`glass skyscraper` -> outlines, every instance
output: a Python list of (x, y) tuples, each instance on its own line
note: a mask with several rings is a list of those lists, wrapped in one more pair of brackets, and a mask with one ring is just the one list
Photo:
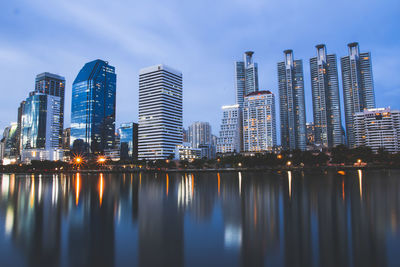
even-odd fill
[(65, 87), (65, 78), (61, 76), (47, 72), (36, 75), (35, 84), (35, 92), (60, 97), (60, 108), (59, 115), (60, 113), (59, 125), (60, 123), (59, 129), (59, 133), (58, 137), (59, 141), (59, 148), (62, 148), (62, 139), (64, 123), (64, 119)]
[(182, 73), (167, 66), (161, 64), (141, 69), (139, 76), (139, 135), (138, 159), (166, 159), (174, 156), (176, 145), (182, 144), (183, 134), (183, 112), (182, 79)]
[(280, 114), (281, 136), (281, 145), (284, 150), (292, 150), (297, 149), (306, 150), (306, 121), (305, 106), (303, 69), (302, 60), (294, 60), (293, 51), (291, 50), (284, 50), (285, 61), (277, 63), (278, 71), (279, 97), (280, 99)]
[[(137, 159), (138, 155), (138, 124), (136, 123), (131, 122), (129, 123), (122, 123), (118, 129), (118, 133), (120, 137), (120, 149), (121, 155), (120, 153), (121, 159), (122, 159), (127, 157), (133, 159)], [(126, 152), (127, 155), (122, 155)], [(126, 147), (127, 151), (124, 150)]]
[(235, 62), (235, 78), (236, 98), (236, 102), (242, 109), (243, 105), (244, 97), (250, 93), (254, 92), (259, 90), (258, 75), (258, 67), (257, 63), (254, 63), (252, 58), (254, 53), (253, 51), (247, 51), (244, 55), (244, 61), (239, 61)]
[(354, 124), (354, 116), (356, 112), (361, 112), (365, 109), (370, 109), (375, 108), (375, 100), (373, 78), (372, 71), (371, 54), (370, 52), (360, 53), (358, 43), (356, 42), (348, 44), (348, 49), (349, 55), (341, 58), (342, 80), (343, 84), (344, 104), (346, 127), (347, 142), (349, 147), (354, 149), (355, 145)]
[(316, 46), (317, 52), (317, 57), (310, 58), (311, 81), (314, 124), (314, 130), (315, 138), (314, 143), (323, 147), (330, 148), (342, 144), (342, 133), (339, 88), (336, 54), (327, 54), (325, 45), (321, 44)]
[(74, 81), (72, 87), (71, 130), (71, 145), (73, 149), (92, 154), (102, 154), (105, 150), (113, 149), (115, 134), (115, 120), (116, 98), (116, 76), (114, 67), (109, 65), (108, 62), (98, 59), (85, 64)]

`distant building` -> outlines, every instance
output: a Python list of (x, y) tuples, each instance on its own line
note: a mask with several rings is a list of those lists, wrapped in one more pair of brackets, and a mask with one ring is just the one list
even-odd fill
[(17, 123), (13, 122), (10, 126), (6, 127), (3, 133), (3, 137), (1, 141), (2, 145), (2, 161), (3, 165), (7, 165), (12, 163), (16, 163), (18, 159), (17, 138)]
[(259, 90), (258, 75), (258, 67), (257, 63), (254, 63), (252, 58), (254, 53), (253, 51), (247, 51), (244, 55), (244, 60), (235, 62), (235, 78), (236, 98), (236, 102), (241, 108), (243, 107), (244, 97), (250, 93), (255, 92)]
[(202, 144), (197, 148), (201, 149), (201, 158), (204, 159), (202, 158), (210, 159), (214, 159), (216, 156), (216, 146), (215, 146), (211, 144)]
[(217, 139), (217, 153), (234, 153), (232, 152), (240, 153), (242, 145), (241, 143), (242, 137), (241, 139), (242, 131), (242, 113), (239, 104), (234, 104), (236, 105), (224, 106), (222, 107), (223, 115), (220, 132), (220, 135)]
[(63, 140), (62, 138), (63, 142), (62, 142), (63, 144), (63, 149), (66, 150), (70, 150), (70, 142), (71, 132), (71, 128), (67, 128), (63, 130)]
[(183, 142), (189, 142), (189, 134), (187, 129), (183, 128)]
[(139, 141), (138, 150), (138, 158), (142, 160), (145, 159), (166, 159), (174, 154), (176, 145), (182, 144), (183, 134), (183, 120), (182, 73), (167, 66), (161, 64), (142, 69), (139, 75), (139, 126), (138, 137)]
[(64, 115), (65, 93), (65, 78), (61, 76), (47, 72), (36, 75), (35, 84), (35, 93), (41, 93), (49, 95), (54, 96), (60, 97), (59, 114), (60, 114), (59, 125), (60, 123), (59, 130), (59, 136), (58, 134), (59, 142), (59, 148), (62, 148), (63, 144), (62, 145), (62, 140), (64, 125)]
[(122, 123), (118, 129), (118, 131), (120, 138), (120, 151), (121, 159), (135, 159), (135, 161), (138, 157), (138, 124), (136, 123), (131, 122), (127, 123)]
[(59, 129), (60, 125), (59, 121), (60, 117), (60, 97), (50, 95), (41, 93), (32, 92), (26, 100), (22, 114), (21, 131), (21, 146), (22, 150), (21, 155), (21, 160), (27, 162), (34, 160), (62, 160), (62, 153), (60, 147)]
[(115, 68), (104, 61), (98, 59), (85, 64), (75, 79), (72, 86), (71, 133), (71, 147), (76, 151), (92, 154), (102, 154), (106, 150), (113, 149), (115, 134), (116, 87), (116, 79)]
[(344, 104), (346, 127), (347, 143), (350, 148), (356, 147), (354, 128), (354, 121), (353, 121), (355, 113), (361, 112), (365, 109), (370, 109), (375, 108), (375, 99), (372, 69), (371, 54), (370, 52), (360, 53), (358, 43), (350, 43), (348, 46), (349, 55), (341, 58), (342, 80), (343, 84)]
[(275, 107), (275, 96), (269, 91), (257, 91), (259, 92), (254, 92), (247, 95), (244, 100), (243, 111), (243, 147), (245, 152), (256, 152), (273, 151), (274, 146), (276, 146), (276, 130)]
[(181, 143), (183, 144), (176, 145), (175, 152), (175, 157), (173, 157), (177, 160), (189, 160), (200, 159), (201, 157), (202, 150), (199, 148), (193, 148), (190, 143)]
[(392, 153), (400, 152), (400, 110), (392, 110), (389, 108), (376, 108), (374, 109), (367, 109), (361, 112), (355, 113), (353, 121), (354, 121), (354, 128), (355, 146), (366, 146), (371, 148), (375, 153), (380, 147)]
[(25, 101), (20, 102), (20, 106), (18, 108), (17, 126), (16, 139), (17, 139), (16, 143), (17, 149), (17, 153), (18, 157), (20, 157), (22, 148), (21, 141), (22, 120), (22, 117), (25, 105)]
[(315, 141), (314, 142), (319, 145), (326, 148), (331, 148), (336, 146), (342, 144), (342, 129), (340, 105), (339, 85), (336, 55), (334, 54), (327, 54), (325, 45), (321, 44), (316, 46), (317, 52), (317, 56), (310, 59), (311, 80), (313, 109)]
[(302, 60), (294, 60), (293, 51), (291, 50), (284, 50), (285, 61), (277, 63), (278, 71), (279, 99), (280, 101), (280, 117), (281, 139), (281, 143), (283, 150), (292, 150), (296, 149), (305, 150), (306, 146), (306, 119), (305, 106), (303, 69)]
[(211, 125), (207, 122), (195, 122), (189, 126), (189, 141), (194, 149), (199, 147), (199, 145), (206, 144), (211, 144)]

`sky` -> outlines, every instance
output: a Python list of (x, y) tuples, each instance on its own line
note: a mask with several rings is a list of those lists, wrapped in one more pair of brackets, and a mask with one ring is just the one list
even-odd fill
[[(104, 59), (117, 69), (117, 101), (116, 124), (138, 120), (138, 72), (142, 68), (161, 63), (179, 70), (183, 73), (184, 121), (185, 128), (195, 121), (211, 122), (213, 134), (218, 135), (222, 115), (221, 106), (235, 103), (234, 73), (234, 60), (242, 60), (244, 51), (255, 50), (254, 61), (258, 63), (260, 90), (269, 90), (276, 94), (277, 114), (279, 119), (278, 88), (276, 63), (283, 60), (283, 49), (293, 49), (295, 58), (303, 60), (304, 69), (307, 121), (312, 121), (312, 108), (309, 59), (316, 55), (315, 44), (326, 43), (328, 53), (335, 53), (339, 58), (347, 55), (347, 43), (359, 41), (361, 52), (371, 52), (377, 107), (390, 107), (400, 110), (400, 0), (394, 0), (259, 0), (148, 0), (144, 1), (62, 0), (14, 0), (3, 2), (0, 11), (0, 91), (0, 128), (1, 132), (9, 123), (17, 120), (17, 108), (34, 88), (35, 75), (44, 72), (55, 73), (66, 77), (65, 127), (69, 127), (72, 83), (84, 63), (97, 59)], [(341, 99), (343, 94), (340, 84)]]

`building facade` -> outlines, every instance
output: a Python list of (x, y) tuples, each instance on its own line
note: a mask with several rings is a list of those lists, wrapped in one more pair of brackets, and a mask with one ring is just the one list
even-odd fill
[(375, 152), (382, 148), (391, 153), (395, 153), (400, 152), (400, 110), (392, 110), (389, 108), (377, 108), (373, 109), (366, 109), (361, 112), (354, 113), (354, 130), (355, 146), (366, 146), (371, 148)]
[(279, 89), (280, 113), (281, 143), (283, 150), (306, 149), (306, 119), (305, 106), (303, 70), (302, 60), (294, 60), (293, 51), (291, 50), (284, 50), (285, 61), (277, 63), (278, 71), (278, 83)]
[(242, 110), (238, 104), (234, 104), (236, 105), (224, 106), (222, 107), (223, 115), (220, 132), (220, 136), (217, 139), (217, 153), (240, 153), (242, 149), (241, 139), (242, 131)]
[(346, 127), (347, 145), (351, 148), (356, 147), (354, 128), (354, 121), (353, 121), (355, 113), (361, 112), (365, 109), (370, 109), (375, 108), (375, 99), (372, 69), (371, 52), (361, 53), (360, 52), (358, 43), (350, 43), (348, 46), (349, 55), (341, 58), (342, 79), (344, 99), (344, 106)]
[(257, 91), (259, 92), (254, 92), (247, 95), (244, 100), (243, 113), (243, 150), (246, 152), (256, 152), (273, 151), (273, 149), (276, 145), (276, 128), (275, 105), (275, 96), (269, 91)]
[(175, 153), (175, 149), (176, 145), (182, 144), (183, 134), (183, 118), (182, 73), (167, 66), (160, 64), (140, 70), (139, 79), (139, 102), (138, 159), (166, 159)]
[(85, 64), (75, 79), (72, 86), (71, 131), (71, 147), (76, 151), (92, 154), (100, 154), (107, 150), (113, 149), (115, 134), (115, 120), (116, 98), (116, 79), (115, 68), (102, 60), (95, 60)]
[(185, 142), (183, 143), (175, 146), (175, 154), (174, 159), (179, 160), (187, 160), (192, 161), (190, 160), (200, 159), (202, 155), (202, 149), (198, 148), (193, 148), (191, 145), (191, 143)]
[(120, 153), (121, 159), (132, 159), (136, 160), (138, 157), (138, 124), (136, 123), (131, 122), (127, 123), (122, 123), (118, 129), (118, 131), (120, 138)]
[(254, 51), (247, 51), (244, 55), (244, 60), (235, 62), (235, 79), (236, 99), (236, 103), (241, 107), (243, 107), (244, 97), (248, 94), (259, 90), (258, 75), (258, 64), (253, 61), (253, 57)]
[(194, 123), (190, 125), (188, 130), (189, 136), (189, 141), (191, 144), (193, 148), (197, 148), (201, 145), (206, 144), (211, 144), (211, 125), (207, 122), (194, 122)]
[(61, 76), (47, 72), (36, 75), (35, 84), (35, 92), (60, 97), (60, 108), (59, 115), (60, 113), (59, 125), (60, 123), (59, 130), (59, 136), (58, 134), (59, 142), (59, 148), (62, 148), (63, 144), (62, 145), (62, 140), (64, 125), (64, 115), (65, 93), (65, 78)]
[(340, 105), (339, 85), (338, 78), (337, 62), (335, 54), (327, 54), (326, 46), (322, 44), (316, 46), (317, 56), (310, 59), (311, 80), (312, 94), (313, 112), (314, 122), (315, 144), (323, 147), (330, 148), (342, 144), (342, 129)]

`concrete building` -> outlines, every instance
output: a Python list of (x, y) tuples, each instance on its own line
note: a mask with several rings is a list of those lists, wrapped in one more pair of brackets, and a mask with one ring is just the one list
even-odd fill
[(142, 69), (139, 75), (139, 104), (138, 157), (140, 160), (145, 159), (166, 159), (175, 153), (175, 149), (177, 145), (182, 144), (183, 134), (182, 73), (167, 66), (161, 64)]
[(361, 112), (355, 113), (353, 121), (354, 121), (354, 130), (355, 146), (369, 146), (375, 153), (379, 148), (383, 148), (391, 153), (400, 152), (400, 110), (392, 110), (389, 108), (376, 108), (374, 109), (367, 109)]
[(235, 61), (235, 79), (236, 99), (236, 103), (241, 107), (243, 107), (244, 97), (248, 94), (259, 90), (258, 75), (258, 67), (257, 63), (253, 62), (253, 57), (254, 51), (248, 51), (244, 53), (244, 57), (243, 61)]
[(190, 143), (189, 143), (186, 142), (175, 146), (177, 147), (175, 149), (175, 154), (174, 159), (179, 160), (189, 160), (200, 159), (202, 155), (202, 149), (200, 148), (193, 148)]
[(240, 153), (242, 149), (242, 142), (241, 144), (242, 136), (242, 110), (239, 104), (234, 104), (236, 105), (222, 106), (223, 115), (219, 137), (217, 139), (217, 153), (234, 153), (232, 152)]
[(247, 95), (244, 100), (243, 111), (243, 150), (246, 152), (256, 152), (273, 151), (274, 146), (276, 146), (276, 129), (275, 106), (275, 96), (269, 91), (257, 91), (259, 92), (254, 92)]
[(188, 135), (189, 133), (189, 141), (191, 144), (193, 148), (197, 148), (201, 145), (206, 144), (211, 144), (211, 125), (207, 122), (195, 122), (189, 126)]

